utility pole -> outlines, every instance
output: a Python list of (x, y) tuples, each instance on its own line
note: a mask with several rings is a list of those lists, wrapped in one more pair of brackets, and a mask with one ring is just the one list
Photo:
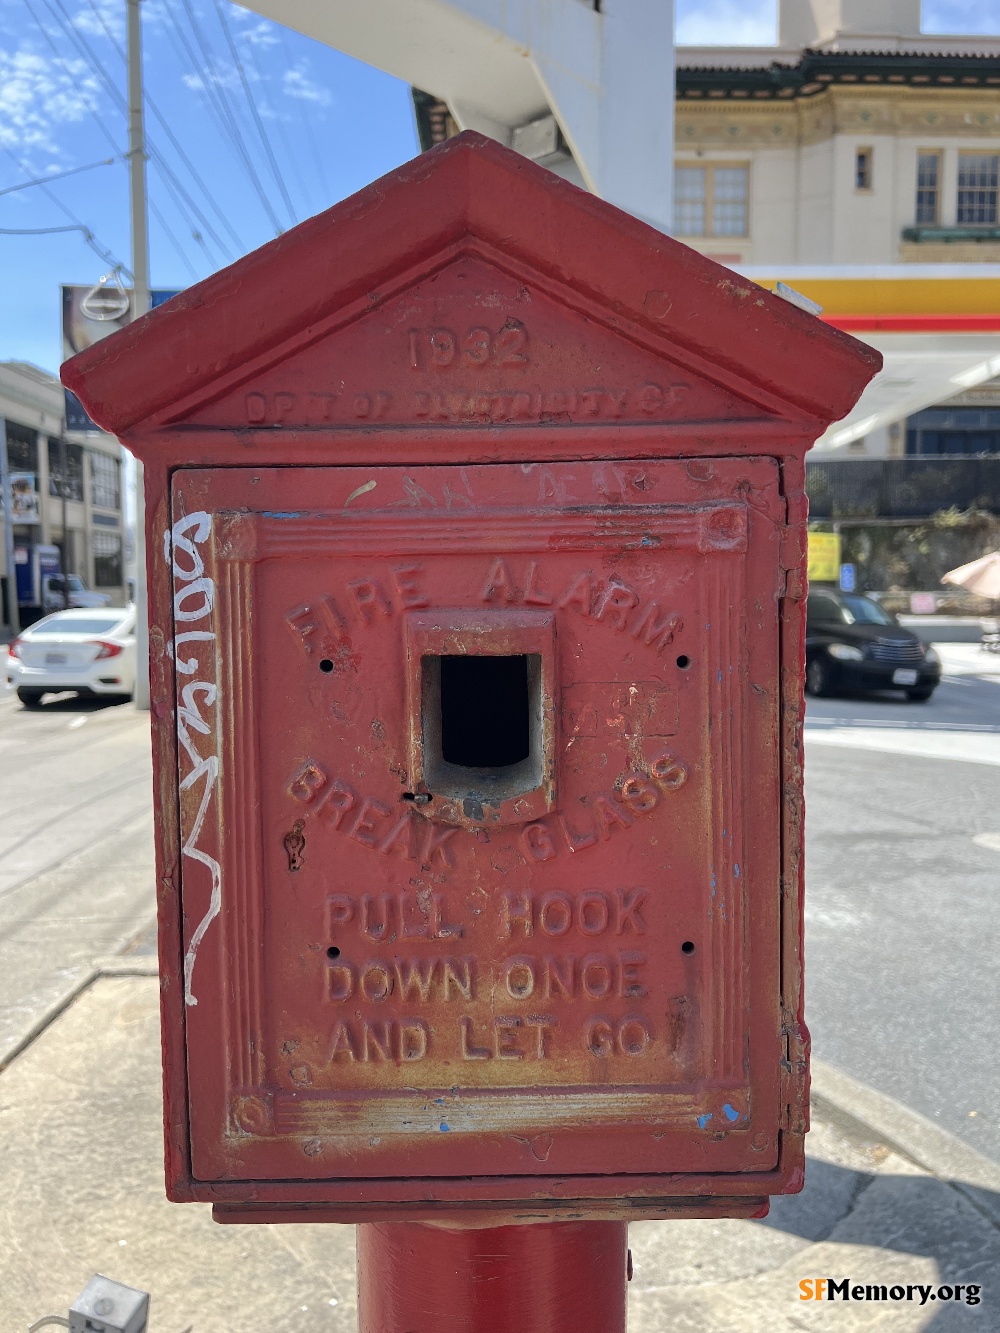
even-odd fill
[[(126, 0), (127, 16), (128, 118), (133, 288), (133, 320), (145, 315), (150, 306), (146, 187), (146, 162), (143, 99), (140, 0)], [(136, 582), (136, 666), (135, 707), (146, 712), (150, 709), (144, 487), (144, 470), (140, 461), (135, 459)]]
[(68, 579), (70, 559), (69, 555), (70, 547), (68, 528), (68, 507), (69, 489), (67, 447), (65, 436), (60, 437), (60, 479), (62, 546), (61, 562), (62, 566), (62, 577), (63, 609), (69, 609)]
[(14, 560), (12, 491), (10, 487), (6, 419), (0, 416), (0, 497), (3, 507), (4, 542), (6, 574), (5, 578), (7, 597), (7, 621), (12, 635), (16, 637), (20, 629), (19, 610), (16, 572)]

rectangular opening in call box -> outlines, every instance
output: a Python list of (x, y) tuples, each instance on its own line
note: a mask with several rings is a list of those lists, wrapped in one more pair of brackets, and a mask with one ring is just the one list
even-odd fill
[(450, 654), (422, 656), (423, 697), (422, 722), (425, 774), (429, 787), (443, 795), (461, 796), (485, 790), (494, 797), (506, 798), (538, 787), (542, 780), (541, 740), (542, 736), (541, 658), (539, 654)]

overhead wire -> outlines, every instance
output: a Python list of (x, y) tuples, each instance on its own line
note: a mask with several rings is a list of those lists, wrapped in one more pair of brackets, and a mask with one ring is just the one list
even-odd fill
[[(103, 84), (107, 92), (122, 114), (128, 115), (127, 101), (105, 70), (101, 61), (74, 25), (61, 0), (45, 0), (57, 23), (82, 53)], [(224, 257), (233, 258), (232, 252), (177, 177), (161, 152), (147, 140), (150, 158), (157, 163), (162, 174), (167, 177)], [(155, 113), (180, 154), (185, 156), (169, 126), (155, 107)], [(208, 251), (203, 237), (192, 230), (193, 238), (202, 246), (213, 268), (218, 267), (218, 263)], [(211, 193), (198, 176), (199, 183), (209, 200), (220, 213)], [(188, 160), (188, 168), (195, 175), (194, 169)], [(58, 8), (59, 14), (54, 13), (54, 7)]]
[[(299, 162), (299, 157), (290, 143), (284, 118), (278, 113), (274, 117), (286, 161), (289, 163), (302, 199), (310, 213), (317, 211), (314, 205), (314, 195)], [(252, 36), (245, 35), (244, 46), (257, 81), (261, 87), (265, 87), (265, 79), (256, 55), (255, 44)]]
[[(147, 200), (149, 209), (158, 222), (161, 228), (179, 256), (193, 281), (197, 282), (200, 276), (194, 267), (189, 258), (180, 245), (178, 240), (155, 201), (151, 199)], [(193, 234), (197, 242), (197, 234)]]
[(253, 169), (246, 148), (228, 105), (222, 101), (217, 81), (203, 65), (178, 19), (174, 7), (168, 6), (164, 11), (171, 25), (165, 29), (181, 64), (189, 62), (198, 81), (198, 90), (205, 99), (209, 110), (224, 141), (228, 141), (238, 167), (245, 171), (252, 187), (258, 189), (252, 177)]
[[(167, 221), (156, 204), (152, 199), (149, 202), (149, 210), (159, 223), (167, 239), (175, 250), (181, 262), (190, 274), (194, 282), (199, 280), (199, 274), (189, 259), (187, 252), (177, 239)], [(94, 123), (110, 144), (115, 157), (109, 157), (108, 162), (118, 161), (123, 167), (127, 167), (128, 163), (128, 158), (116, 142), (115, 138), (96, 111), (92, 107), (88, 109)], [(55, 53), (56, 58), (60, 63), (64, 63), (63, 58), (59, 54), (59, 50), (40, 23), (39, 25), (41, 32)], [(192, 233), (193, 239), (198, 240), (197, 234), (192, 228)], [(32, 17), (39, 24), (36, 13), (32, 11)], [(60, 175), (72, 175), (68, 172), (61, 172)], [(48, 179), (43, 181), (43, 184), (48, 184)], [(210, 266), (215, 269), (215, 263)], [(7, 191), (0, 191), (0, 193), (7, 193)], [(183, 214), (183, 207), (179, 210)], [(28, 4), (28, 8), (31, 9), (31, 4)], [(51, 177), (51, 179), (57, 179), (57, 177)], [(84, 168), (79, 168), (81, 172)]]
[(0, 196), (26, 189), (37, 185), (48, 184), (57, 180), (101, 167), (115, 164), (115, 159), (111, 158), (54, 173), (26, 181), (16, 185), (0, 188)]
[[(217, 203), (213, 193), (206, 184), (175, 135), (167, 119), (160, 110), (147, 88), (144, 88), (144, 100), (163, 129), (182, 162), (213, 207), (223, 226), (228, 232), (238, 250), (245, 254), (247, 247), (232, 226), (226, 213)], [(123, 62), (127, 64), (127, 54), (115, 37), (97, 6), (94, 0), (87, 1), (110, 42)], [(220, 246), (226, 258), (233, 259), (233, 254), (220, 242)], [(163, 157), (157, 150), (153, 150), (147, 139), (147, 145), (151, 150), (151, 157)], [(204, 223), (204, 218), (198, 213), (197, 217)]]
[(163, 10), (171, 22), (165, 29), (181, 65), (189, 62), (194, 71), (198, 90), (202, 95), (221, 135), (233, 152), (237, 166), (246, 171), (252, 187), (254, 183), (250, 176), (246, 146), (232, 117), (231, 109), (221, 101), (217, 82), (203, 65), (178, 19), (174, 7)]
[(235, 115), (224, 89), (215, 77), (212, 70), (212, 54), (192, 7), (191, 0), (182, 0), (194, 36), (204, 58), (204, 67), (200, 74), (205, 87), (214, 91), (228, 127), (232, 142), (242, 159), (246, 171), (276, 235), (280, 235), (283, 228), (275, 212), (268, 194), (254, 166), (252, 159), (238, 127)]
[[(199, 277), (186, 252), (169, 226), (154, 201), (150, 200), (148, 205), (193, 280), (197, 281)], [(90, 107), (89, 114), (111, 147), (117, 161), (127, 167), (128, 159), (101, 117)], [(66, 63), (48, 32), (31, 6), (30, 0), (25, 0), (32, 17), (51, 49), (57, 61), (65, 66)], [(198, 241), (197, 233), (192, 229), (192, 237)], [(178, 210), (183, 214), (184, 210), (182, 204)], [(189, 226), (191, 221), (185, 217), (185, 221)], [(175, 194), (174, 201), (179, 203)], [(165, 182), (169, 191), (169, 182)]]
[[(83, 234), (88, 245), (107, 263), (131, 274), (111, 250), (101, 244), (93, 231), (43, 184), (40, 188), (70, 221), (74, 226), (63, 230), (78, 230)], [(25, 175), (31, 175), (28, 170), (7, 145), (3, 145), (3, 150), (7, 155)], [(15, 232), (11, 234), (28, 234), (25, 232)]]
[[(185, 206), (181, 199), (185, 196), (190, 200), (189, 196), (156, 149), (147, 141), (151, 160), (163, 176), (165, 185), (182, 215), (185, 211)], [(69, 73), (70, 69), (65, 57), (61, 55), (51, 35), (33, 8), (31, 0), (24, 0), (30, 14), (57, 59)], [(122, 164), (128, 166), (128, 158), (96, 111), (91, 106), (90, 114)], [(102, 67), (97, 63), (97, 72), (121, 110), (126, 111), (124, 99), (107, 77)], [(204, 251), (211, 271), (218, 267), (218, 262), (208, 250), (204, 238), (191, 226), (192, 237)], [(84, 47), (84, 57), (95, 68), (94, 56)], [(193, 210), (196, 217), (202, 217), (195, 204)], [(171, 233), (170, 238), (176, 249), (178, 243)], [(69, 34), (72, 41), (77, 34), (72, 29)], [(187, 265), (186, 252), (180, 251)], [(55, 23), (59, 24), (59, 16), (54, 14)], [(186, 223), (190, 226), (190, 218), (185, 218)], [(175, 178), (171, 183), (170, 174)]]
[[(321, 202), (327, 205), (333, 200), (333, 191), (327, 171), (326, 163), (321, 157), (312, 122), (308, 114), (303, 114), (303, 119), (306, 129), (306, 133), (317, 169), (318, 178), (325, 193), (326, 198)], [(288, 67), (292, 68), (292, 58), (288, 43), (288, 36), (286, 30), (280, 25), (274, 25), (278, 28), (279, 38), (283, 47)]]
[(297, 216), (251, 89), (244, 65), (231, 31), (222, 5), (221, 0), (214, 0), (214, 5), (218, 19), (237, 70), (248, 106), (280, 193), (293, 225), (299, 221)]

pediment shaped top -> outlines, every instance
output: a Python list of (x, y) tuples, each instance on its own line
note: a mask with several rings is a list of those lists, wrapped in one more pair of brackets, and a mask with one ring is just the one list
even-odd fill
[(300, 430), (364, 424), (689, 423), (767, 420), (783, 414), (781, 401), (678, 351), (668, 356), (660, 340), (645, 337), (619, 316), (611, 321), (604, 308), (580, 300), (538, 274), (505, 266), (482, 246), (471, 248), (380, 298), (376, 307), (337, 312), (323, 329), (280, 349), (278, 358), (242, 370), (239, 382), (192, 404), (183, 404), (177, 421), (209, 428), (281, 427)]
[(846, 413), (881, 363), (878, 353), (624, 213), (479, 135), (466, 133), (431, 151), (184, 293), (63, 365), (62, 377), (99, 425), (140, 445), (143, 431), (176, 423), (226, 429), (358, 426), (362, 423), (694, 422), (789, 418), (819, 432)]

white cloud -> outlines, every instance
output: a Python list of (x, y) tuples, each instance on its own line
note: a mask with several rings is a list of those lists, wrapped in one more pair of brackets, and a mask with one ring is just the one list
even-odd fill
[[(88, 3), (80, 8), (72, 18), (73, 26), (89, 37), (107, 38), (109, 33), (121, 46), (125, 40), (124, 6), (120, 0), (93, 0), (93, 4)], [(144, 12), (143, 17), (148, 17)]]
[(244, 25), (240, 32), (240, 38), (256, 46), (264, 47), (276, 45), (279, 40), (274, 24), (236, 3), (231, 3), (228, 7), (228, 15), (237, 22)]
[(309, 77), (306, 62), (300, 61), (294, 66), (284, 71), (282, 82), (283, 93), (287, 96), (325, 107), (331, 105), (333, 99), (328, 89), (316, 83)]
[(262, 20), (254, 26), (242, 29), (239, 34), (240, 40), (258, 48), (263, 49), (278, 45), (279, 39), (272, 25)]
[[(200, 73), (184, 73), (180, 76), (185, 86), (194, 91), (204, 91), (207, 86), (236, 91), (243, 87), (236, 68), (230, 62), (216, 57), (211, 69), (207, 71), (207, 78)], [(254, 81), (248, 71), (248, 81)]]
[(0, 51), (0, 144), (14, 149), (32, 148), (55, 154), (59, 151), (51, 131), (58, 125), (82, 120), (99, 102), (99, 83), (82, 60), (49, 60), (24, 47), (15, 52)]

